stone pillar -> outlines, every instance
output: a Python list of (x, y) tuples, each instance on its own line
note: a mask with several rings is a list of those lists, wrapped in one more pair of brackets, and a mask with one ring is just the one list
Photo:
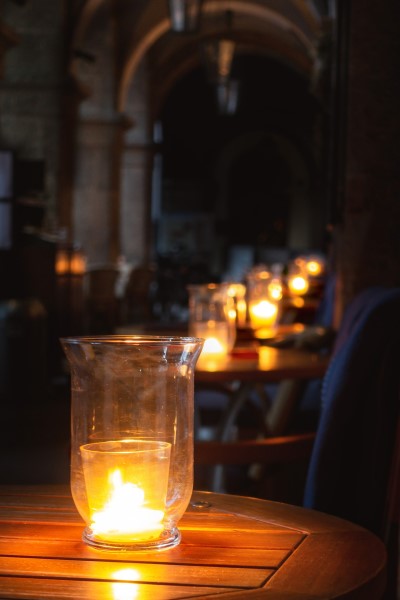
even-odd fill
[(82, 120), (79, 126), (76, 162), (76, 173), (73, 224), (73, 238), (75, 242), (80, 244), (87, 257), (88, 265), (110, 263), (115, 263), (120, 253), (119, 234), (119, 192), (120, 158), (121, 140), (127, 123), (122, 116), (116, 114), (115, 118), (95, 119), (88, 119)]
[(150, 113), (150, 84), (149, 80), (151, 71), (146, 56), (138, 66), (130, 85), (124, 109), (125, 113), (130, 116), (135, 125), (126, 132), (122, 151), (121, 170), (120, 238), (121, 242), (121, 253), (132, 266), (149, 263), (152, 258), (152, 237), (151, 212), (152, 202), (151, 198), (153, 162), (154, 149), (152, 119)]
[(342, 286), (342, 300), (344, 307), (359, 290), (371, 285), (400, 285), (400, 178), (399, 174), (400, 156), (400, 113), (399, 109), (400, 89), (400, 39), (399, 35), (400, 7), (398, 0), (351, 0), (349, 48), (347, 112), (347, 134), (343, 223), (340, 233), (339, 250), (339, 268)]
[(66, 236), (71, 242), (73, 229), (73, 201), (74, 197), (73, 184), (75, 177), (75, 171), (76, 165), (75, 157), (77, 130), (77, 126), (79, 119), (79, 108), (80, 104), (89, 94), (88, 90), (75, 78), (70, 75), (66, 79), (62, 101), (61, 113), (62, 117), (60, 127), (60, 159), (59, 182), (58, 211), (58, 225), (66, 232)]
[(128, 261), (134, 265), (147, 263), (150, 259), (151, 249), (151, 211), (150, 188), (153, 150), (151, 146), (143, 145), (129, 145), (124, 148), (122, 160), (121, 185), (120, 232), (121, 244), (121, 253)]
[(18, 44), (19, 39), (16, 33), (4, 23), (0, 21), (0, 77), (4, 76), (3, 75), (4, 63), (5, 56), (7, 51), (14, 46)]

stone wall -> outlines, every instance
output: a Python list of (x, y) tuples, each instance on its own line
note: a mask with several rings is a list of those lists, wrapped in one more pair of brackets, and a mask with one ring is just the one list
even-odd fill
[(43, 0), (33, 3), (19, 3), (5, 2), (2, 8), (2, 21), (18, 34), (18, 43), (8, 50), (4, 58), (4, 67), (0, 90), (0, 143), (3, 148), (13, 150), (16, 159), (31, 160), (43, 160), (45, 165), (45, 197), (47, 204), (47, 212), (50, 219), (56, 218), (58, 188), (60, 99), (63, 92), (63, 62), (64, 48), (62, 4), (51, 0)]

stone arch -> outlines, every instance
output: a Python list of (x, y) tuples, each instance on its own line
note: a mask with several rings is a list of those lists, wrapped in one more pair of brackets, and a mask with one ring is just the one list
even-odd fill
[[(286, 192), (288, 204), (287, 209), (288, 220), (286, 246), (293, 248), (307, 248), (319, 243), (317, 231), (321, 228), (320, 217), (317, 213), (312, 190), (312, 170), (316, 167), (312, 163), (311, 153), (303, 152), (286, 136), (282, 134), (252, 131), (238, 138), (224, 148), (220, 155), (215, 171), (220, 191), (216, 210), (219, 219), (226, 219), (230, 210), (229, 202), (232, 197), (231, 183), (232, 173), (237, 173), (238, 165), (255, 150), (259, 154), (263, 147), (274, 145), (282, 164), (286, 165), (288, 173), (288, 188)], [(248, 203), (246, 207), (247, 214), (252, 211)], [(255, 247), (258, 240), (254, 240)]]

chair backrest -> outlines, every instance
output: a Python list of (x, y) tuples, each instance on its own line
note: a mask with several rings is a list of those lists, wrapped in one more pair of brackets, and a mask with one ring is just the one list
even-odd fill
[(364, 526), (382, 536), (385, 528), (386, 505), (390, 481), (393, 476), (392, 467), (399, 413), (400, 365), (400, 289), (375, 287), (365, 290), (356, 297), (346, 311), (336, 339), (333, 355), (322, 386), (322, 409), (306, 483), (304, 506), (340, 516)]
[(106, 300), (114, 301), (115, 297), (115, 286), (118, 275), (118, 267), (111, 265), (107, 266), (92, 268), (88, 269), (85, 275), (87, 290), (87, 295), (90, 300), (108, 301)]

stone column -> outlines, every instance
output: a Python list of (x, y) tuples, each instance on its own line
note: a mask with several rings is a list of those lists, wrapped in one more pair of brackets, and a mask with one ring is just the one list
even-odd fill
[(150, 197), (152, 160), (153, 150), (151, 145), (130, 144), (123, 149), (121, 180), (121, 191), (120, 228), (121, 252), (128, 261), (134, 265), (147, 263), (150, 259), (151, 249), (151, 201)]
[(77, 130), (80, 103), (89, 96), (89, 90), (85, 88), (83, 84), (70, 75), (67, 75), (61, 104), (60, 145), (59, 193), (58, 200), (58, 224), (66, 233), (68, 240), (72, 240), (73, 224), (73, 200), (74, 196), (73, 185), (75, 178), (75, 171), (76, 165), (75, 157)]
[(87, 257), (89, 265), (94, 264), (115, 263), (120, 253), (119, 234), (119, 201), (121, 141), (126, 125), (124, 117), (116, 114), (114, 118), (94, 119), (88, 119), (82, 120), (79, 126), (76, 162), (76, 173), (73, 224), (73, 240), (81, 245)]
[(8, 50), (19, 43), (19, 39), (16, 33), (4, 23), (0, 21), (0, 77), (4, 76), (3, 75), (4, 63), (5, 55)]

